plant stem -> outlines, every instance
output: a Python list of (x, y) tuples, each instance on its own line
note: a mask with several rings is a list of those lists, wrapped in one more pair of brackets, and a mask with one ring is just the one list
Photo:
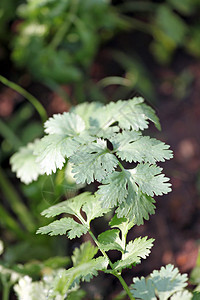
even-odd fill
[(7, 283), (8, 284), (4, 284), (3, 287), (3, 299), (1, 300), (9, 300), (10, 289), (10, 285)]
[(0, 186), (3, 193), (6, 196), (7, 200), (14, 211), (22, 223), (28, 231), (33, 232), (35, 229), (34, 220), (31, 214), (27, 208), (21, 200), (15, 189), (8, 179), (6, 177), (2, 168), (0, 168)]
[(9, 299), (11, 284), (8, 280), (7, 278), (2, 275), (1, 278), (3, 288), (2, 295), (2, 297), (3, 295), (2, 300), (9, 300)]
[(42, 122), (45, 122), (47, 118), (47, 115), (45, 110), (41, 103), (32, 95), (23, 88), (17, 84), (11, 81), (4, 77), (5, 76), (0, 75), (0, 82), (12, 89), (14, 90), (23, 96), (34, 106), (41, 118)]
[(131, 85), (131, 81), (129, 79), (117, 76), (108, 76), (110, 77), (106, 77), (99, 81), (98, 84), (101, 87), (105, 88), (106, 86), (113, 85), (119, 85), (126, 86), (130, 87)]
[(97, 239), (94, 235), (90, 229), (90, 227), (84, 219), (84, 218), (79, 215), (75, 214), (76, 217), (80, 220), (82, 224), (86, 226), (88, 231), (90, 235), (94, 241), (98, 248), (106, 259), (107, 259), (112, 270), (112, 274), (116, 277), (117, 277), (130, 299), (131, 300), (135, 300), (135, 299), (131, 293), (129, 288), (128, 286), (122, 277), (121, 274), (116, 271), (113, 265), (113, 264), (106, 253), (101, 247)]
[(18, 224), (14, 219), (7, 211), (3, 206), (3, 205), (0, 204), (0, 216), (2, 225), (5, 225), (5, 227), (10, 229), (15, 235), (19, 240), (24, 239), (26, 238), (26, 234), (24, 232), (19, 226)]
[(90, 235), (94, 241), (98, 248), (102, 253), (105, 258), (109, 261), (109, 264), (113, 272), (111, 273), (116, 277), (117, 277), (120, 282), (122, 285), (127, 294), (131, 300), (135, 300), (135, 299), (131, 293), (129, 288), (128, 286), (122, 277), (121, 274), (118, 273), (114, 268), (113, 264), (110, 260), (108, 256), (104, 250), (102, 249), (101, 248), (101, 247), (98, 241), (90, 229), (88, 231)]
[(131, 293), (129, 287), (128, 286), (121, 275), (118, 275), (116, 271), (116, 274), (114, 274), (119, 280), (127, 294), (131, 300), (135, 300), (135, 299)]

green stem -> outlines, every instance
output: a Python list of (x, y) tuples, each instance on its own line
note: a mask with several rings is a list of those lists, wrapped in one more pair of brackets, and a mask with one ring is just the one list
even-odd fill
[(113, 264), (110, 260), (108, 256), (104, 250), (102, 249), (101, 248), (101, 247), (98, 241), (90, 229), (88, 231), (90, 235), (94, 241), (98, 248), (102, 253), (105, 258), (109, 261), (109, 264), (112, 270), (112, 274), (116, 277), (117, 277), (120, 282), (122, 285), (127, 294), (131, 300), (135, 300), (135, 299), (131, 293), (129, 288), (128, 286), (121, 275), (121, 274), (118, 273), (114, 268)]
[(14, 219), (0, 203), (0, 215), (1, 223), (6, 226), (5, 227), (10, 229), (16, 236), (17, 238), (21, 240), (21, 239), (25, 239), (25, 235), (26, 236), (24, 232), (19, 226), (18, 224)]
[(34, 221), (26, 206), (24, 205), (16, 191), (13, 186), (6, 177), (3, 170), (0, 167), (0, 187), (2, 191), (13, 210), (17, 215), (22, 223), (28, 231), (33, 232), (35, 229)]
[(8, 284), (7, 284), (3, 286), (3, 299), (1, 300), (9, 300), (10, 289), (10, 285)]
[(129, 79), (117, 76), (109, 76), (111, 77), (106, 77), (99, 81), (98, 84), (101, 87), (105, 88), (106, 86), (113, 85), (119, 85), (126, 86), (130, 87), (131, 83), (131, 81)]
[(4, 77), (5, 76), (0, 75), (0, 82), (12, 89), (14, 90), (23, 96), (34, 106), (41, 118), (42, 122), (45, 122), (47, 118), (47, 115), (45, 110), (41, 103), (32, 95), (20, 86)]
[(3, 288), (2, 295), (2, 297), (3, 295), (2, 300), (9, 300), (9, 299), (11, 284), (6, 278), (3, 277), (5, 276), (1, 276), (2, 284)]
[(122, 164), (121, 164), (119, 160), (118, 159), (118, 164), (122, 171), (126, 170), (125, 169)]
[(107, 259), (112, 270), (112, 274), (116, 277), (117, 277), (130, 299), (131, 300), (135, 300), (135, 299), (131, 293), (129, 288), (128, 286), (122, 277), (121, 274), (116, 271), (113, 264), (106, 253), (101, 247), (97, 239), (94, 235), (90, 229), (90, 227), (87, 223), (82, 216), (75, 214), (76, 216), (81, 222), (84, 226), (86, 226), (88, 231), (90, 235), (94, 241), (98, 248), (106, 259)]

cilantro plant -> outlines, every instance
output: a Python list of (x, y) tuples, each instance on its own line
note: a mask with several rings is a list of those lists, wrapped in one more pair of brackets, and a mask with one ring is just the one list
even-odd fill
[[(23, 182), (27, 184), (37, 179), (39, 175), (45, 174), (49, 175), (70, 164), (73, 176), (77, 184), (90, 184), (95, 181), (99, 183), (97, 191), (93, 194), (87, 191), (50, 207), (41, 213), (48, 218), (60, 216), (58, 220), (53, 220), (49, 224), (38, 229), (37, 234), (62, 235), (67, 235), (70, 240), (89, 233), (94, 242), (95, 246), (88, 242), (81, 245), (80, 249), (76, 248), (72, 257), (73, 267), (62, 271), (54, 279), (53, 284), (49, 290), (49, 297), (55, 297), (59, 294), (64, 300), (76, 289), (81, 281), (88, 281), (100, 271), (112, 274), (118, 278), (130, 299), (156, 299), (156, 295), (161, 299), (167, 299), (177, 292), (182, 293), (186, 284), (187, 276), (179, 274), (177, 269), (170, 265), (160, 271), (154, 271), (148, 281), (144, 279), (134, 279), (134, 284), (129, 288), (121, 274), (124, 269), (129, 268), (139, 263), (149, 255), (154, 241), (146, 236), (137, 238), (133, 241), (127, 242), (126, 238), (129, 230), (135, 225), (140, 225), (155, 212), (155, 201), (152, 196), (166, 194), (171, 191), (169, 180), (162, 172), (162, 168), (156, 164), (172, 158), (172, 152), (166, 144), (156, 139), (142, 134), (143, 130), (148, 128), (149, 122), (153, 122), (158, 129), (160, 129), (159, 121), (153, 109), (144, 103), (144, 99), (136, 97), (130, 100), (114, 102), (104, 106), (98, 103), (84, 103), (74, 108), (69, 112), (55, 115), (45, 122), (44, 126), (46, 135), (41, 139), (27, 145), (14, 154), (11, 159), (12, 168)], [(109, 212), (115, 213), (109, 223), (110, 228), (97, 236), (92, 232), (91, 221), (104, 215)], [(115, 250), (121, 252), (121, 258), (113, 263), (109, 257), (109, 250)], [(150, 292), (152, 297), (148, 298)]]

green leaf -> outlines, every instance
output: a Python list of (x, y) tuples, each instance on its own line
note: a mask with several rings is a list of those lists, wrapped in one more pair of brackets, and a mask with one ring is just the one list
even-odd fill
[[(122, 172), (114, 172), (103, 181), (104, 184), (100, 186), (97, 193), (101, 196), (100, 199), (102, 207), (113, 207), (119, 205), (119, 206), (116, 212), (119, 218), (125, 217), (130, 220), (134, 220), (135, 224), (139, 225), (143, 224), (143, 219), (149, 220), (149, 214), (154, 214), (155, 210), (154, 201), (151, 197), (141, 192), (142, 186), (137, 187), (136, 182), (136, 178), (138, 182), (140, 181), (137, 178), (133, 177), (130, 170), (125, 170)], [(144, 176), (144, 180), (149, 180), (149, 182), (145, 182), (151, 187), (152, 182), (152, 178), (147, 178), (147, 174), (144, 174), (140, 179), (141, 181)]]
[(80, 300), (84, 298), (85, 298), (86, 294), (87, 293), (83, 290), (79, 289), (79, 290), (71, 292), (70, 293), (67, 297), (67, 300), (75, 300), (79, 299)]
[(130, 287), (130, 289), (132, 294), (136, 299), (149, 300), (156, 300), (157, 298), (155, 294), (155, 288), (153, 284), (152, 279), (150, 278), (147, 280), (143, 277), (140, 279), (136, 277), (137, 278), (133, 278), (134, 285), (133, 283)]
[(89, 129), (89, 131), (90, 135), (95, 136), (99, 138), (107, 139), (111, 139), (118, 131), (119, 133), (120, 128), (117, 126), (111, 126), (113, 127), (109, 127), (105, 129), (93, 127)]
[(70, 159), (70, 161), (73, 165), (72, 166), (72, 172), (75, 173), (74, 177), (75, 177), (77, 184), (86, 182), (89, 184), (95, 180), (101, 182), (108, 174), (112, 172), (117, 165), (118, 161), (114, 155), (109, 153), (107, 149), (106, 141), (99, 139), (98, 138), (97, 143), (92, 143), (89, 145), (81, 147)]
[(73, 267), (67, 270), (60, 272), (54, 281), (54, 290), (57, 291), (63, 295), (65, 295), (68, 290), (76, 284), (79, 284), (80, 281), (85, 281), (89, 282), (93, 277), (93, 276), (97, 276), (99, 271), (106, 269), (108, 264), (108, 260), (106, 258), (102, 257), (97, 257), (99, 258), (93, 259), (85, 263), (83, 263), (75, 267)]
[(80, 104), (75, 107), (72, 108), (71, 111), (76, 114), (80, 116), (84, 121), (86, 125), (86, 128), (89, 128), (91, 124), (91, 122), (95, 115), (97, 110), (102, 107), (102, 103), (98, 102), (93, 102), (89, 103), (85, 102), (85, 103)]
[(121, 133), (117, 134), (111, 140), (113, 144), (115, 150), (118, 157), (129, 162), (146, 162), (154, 164), (158, 161), (164, 162), (166, 158), (167, 159), (173, 158), (172, 151), (168, 150), (169, 146), (162, 142), (155, 139), (151, 139), (150, 137), (146, 136), (142, 137), (140, 133), (132, 131), (124, 131)]
[(144, 99), (140, 97), (133, 97), (135, 98), (125, 101), (120, 100), (115, 103), (111, 102), (103, 108), (99, 108), (96, 112), (97, 116), (93, 122), (94, 126), (97, 126), (101, 128), (107, 128), (114, 123), (118, 122), (120, 127), (123, 129), (143, 130), (143, 129), (148, 128), (149, 120), (153, 122), (158, 129), (160, 129), (160, 124), (154, 110), (150, 107), (143, 103)]
[(85, 127), (85, 123), (81, 117), (73, 113), (69, 113), (65, 112), (62, 114), (55, 114), (45, 122), (44, 126), (46, 134), (55, 134), (67, 136), (72, 136), (72, 137), (84, 131)]
[(137, 264), (141, 262), (141, 258), (145, 259), (150, 253), (150, 249), (152, 248), (154, 239), (151, 239), (147, 240), (147, 237), (142, 238), (140, 237), (134, 240), (129, 242), (126, 247), (125, 252), (122, 256), (122, 259), (114, 263), (114, 266), (115, 270), (121, 270), (129, 267), (136, 263)]
[(102, 207), (106, 208), (113, 207), (117, 206), (118, 203), (120, 203), (124, 202), (128, 194), (128, 190), (126, 189), (127, 179), (124, 173), (125, 172), (118, 172), (116, 171), (111, 174), (103, 181), (103, 185), (100, 185), (97, 193), (101, 196), (100, 199), (102, 206)]
[(55, 257), (51, 257), (44, 261), (43, 264), (46, 267), (48, 267), (52, 269), (58, 269), (62, 267), (65, 267), (71, 264), (71, 261), (69, 257), (65, 256), (66, 257), (58, 256), (53, 256)]
[(99, 199), (99, 195), (93, 195), (89, 192), (84, 192), (77, 196), (65, 201), (63, 201), (43, 211), (42, 214), (43, 215), (47, 217), (53, 217), (61, 214), (64, 213), (70, 214), (82, 219), (81, 210), (81, 209), (85, 212), (87, 217), (87, 221), (86, 222), (88, 226), (92, 220), (101, 216), (102, 216), (110, 210), (108, 209), (102, 208)]
[(122, 252), (124, 251), (122, 241), (119, 236), (119, 232), (121, 232), (117, 229), (111, 229), (113, 230), (108, 230), (102, 233), (98, 236), (98, 240), (100, 244), (101, 249), (105, 250), (106, 251), (113, 250), (117, 250)]
[(181, 291), (174, 294), (171, 298), (171, 300), (181, 300), (179, 299), (184, 300), (191, 300), (193, 296), (192, 293), (188, 292), (190, 291), (185, 290), (183, 291)]
[(116, 214), (115, 214), (109, 223), (109, 224), (111, 227), (111, 228), (115, 227), (119, 228), (122, 234), (122, 237), (127, 235), (128, 231), (135, 225), (134, 220), (130, 221), (125, 218), (118, 218)]
[(160, 31), (161, 29), (165, 35), (169, 38), (176, 44), (182, 44), (185, 36), (187, 32), (187, 27), (185, 23), (182, 18), (177, 15), (179, 14), (174, 13), (167, 5), (163, 4), (164, 5), (159, 5), (159, 7), (156, 13), (156, 19), (155, 17), (157, 27)]
[(90, 222), (94, 219), (102, 216), (111, 210), (109, 209), (111, 208), (107, 208), (107, 209), (101, 206), (101, 202), (99, 200), (100, 196), (96, 194), (89, 197), (87, 198), (87, 202), (84, 203), (82, 207), (82, 210), (86, 213), (87, 219), (87, 224), (89, 227)]
[(188, 16), (189, 15), (193, 13), (194, 13), (194, 12), (197, 7), (199, 3), (198, 4), (198, 0), (197, 1), (191, 0), (181, 0), (183, 1), (175, 0), (168, 0), (167, 2), (175, 9), (181, 13)]
[(181, 275), (178, 270), (172, 265), (167, 265), (166, 267), (162, 267), (159, 271), (156, 270), (151, 273), (149, 278), (145, 279), (143, 276), (141, 279), (137, 278), (133, 278), (134, 283), (130, 286), (132, 295), (137, 298), (144, 300), (150, 300), (148, 299), (154, 300), (158, 298), (160, 300), (166, 300), (170, 298), (171, 300), (188, 299), (188, 300), (192, 299), (192, 294), (184, 290), (184, 287), (187, 286), (187, 279), (188, 279), (186, 274)]
[(162, 168), (159, 167), (155, 165), (145, 164), (141, 163), (135, 168), (129, 171), (131, 175), (131, 180), (133, 180), (139, 187), (142, 192), (145, 193), (150, 196), (167, 194), (167, 193), (171, 191), (171, 187), (170, 189), (171, 184), (169, 182), (168, 184), (169, 178), (165, 177), (164, 174), (161, 174)]
[(98, 250), (98, 248), (92, 245), (89, 241), (82, 244), (81, 245), (79, 249), (77, 246), (73, 252), (72, 258), (73, 266), (75, 267), (84, 263), (86, 263), (92, 260), (95, 255), (97, 254)]
[(78, 223), (71, 218), (62, 218), (62, 219), (55, 221), (46, 226), (40, 227), (37, 231), (36, 233), (39, 234), (48, 234), (52, 236), (55, 235), (63, 235), (67, 233), (69, 239), (72, 239), (76, 237), (79, 237), (84, 234), (87, 233), (88, 229), (83, 225)]
[(48, 175), (52, 174), (53, 171), (55, 173), (57, 168), (62, 169), (66, 160), (67, 157), (71, 156), (78, 147), (80, 145), (77, 141), (72, 138), (61, 135), (52, 134), (42, 138), (35, 148), (34, 153), (37, 156), (36, 161), (38, 163), (41, 170)]
[(66, 213), (78, 216), (80, 216), (80, 212), (82, 205), (91, 199), (91, 201), (95, 201), (95, 196), (93, 195), (89, 192), (84, 192), (77, 196), (61, 202), (57, 204), (50, 207), (42, 212), (42, 215), (46, 216), (47, 218), (52, 217), (54, 217), (63, 213)]
[(68, 276), (72, 276), (72, 278), (76, 279), (76, 281), (81, 279), (83, 281), (89, 281), (94, 277), (92, 276), (97, 276), (98, 272), (97, 271), (106, 269), (108, 264), (108, 260), (104, 257), (99, 257), (95, 259), (93, 259), (85, 263), (81, 264), (77, 266), (67, 270), (66, 273), (70, 275)]
[[(192, 300), (199, 300), (200, 298), (200, 292), (196, 291), (194, 293), (193, 291), (193, 296)], [(198, 287), (197, 286), (197, 288), (198, 288)]]
[(93, 140), (90, 136), (84, 132), (85, 124), (81, 117), (72, 113), (63, 113), (62, 115), (60, 114), (55, 115), (44, 123), (45, 132), (49, 134), (41, 139), (37, 144), (35, 148), (34, 153), (37, 157), (36, 161), (39, 165), (41, 170), (48, 175), (53, 172), (55, 173), (57, 168), (62, 169), (63, 166), (67, 158), (71, 156), (78, 148), (81, 145)]
[(172, 295), (176, 292), (180, 291), (185, 287), (187, 286), (187, 279), (188, 279), (186, 274), (180, 274), (177, 268), (176, 267), (175, 269), (173, 265), (168, 265), (165, 267), (161, 267), (161, 271), (154, 270), (151, 274), (150, 276), (157, 291), (157, 294), (160, 300), (166, 300)]
[(25, 147), (20, 148), (18, 152), (17, 152), (11, 157), (10, 162), (12, 167), (12, 171), (17, 173), (16, 174), (16, 175), (23, 183), (28, 184), (35, 180), (37, 180), (38, 176), (44, 174), (44, 173), (40, 168), (36, 162), (36, 158), (37, 158), (33, 153), (35, 148), (40, 141), (36, 140), (32, 143), (30, 143)]
[(124, 217), (124, 216), (130, 220), (133, 220), (135, 224), (139, 225), (138, 226), (143, 224), (144, 223), (143, 219), (147, 220), (149, 219), (149, 215), (151, 215), (155, 213), (155, 204), (154, 206), (155, 201), (154, 199), (147, 195), (142, 193), (143, 192), (136, 193), (133, 188), (132, 184), (129, 181), (128, 186), (128, 192), (129, 190), (128, 196), (125, 202), (121, 203), (116, 211), (117, 212), (117, 216), (120, 218)]

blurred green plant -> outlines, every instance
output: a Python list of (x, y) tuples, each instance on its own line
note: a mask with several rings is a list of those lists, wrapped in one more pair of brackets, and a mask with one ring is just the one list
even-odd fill
[(117, 8), (123, 13), (134, 14), (128, 18), (134, 29), (149, 35), (153, 38), (150, 44), (150, 50), (157, 61), (162, 64), (166, 64), (170, 63), (176, 50), (181, 48), (192, 55), (199, 57), (200, 55), (200, 43), (199, 32), (200, 24), (199, 20), (200, 10), (200, 2), (197, 0), (169, 0), (157, 2), (158, 1), (134, 1), (126, 1)]
[(115, 34), (117, 30), (127, 27), (126, 22), (121, 19), (115, 10), (110, 1), (98, 0), (88, 0), (82, 1), (78, 0), (58, 1), (54, 0), (48, 1), (43, 1), (31, 0), (18, 7), (17, 13), (21, 19), (21, 23), (17, 27), (17, 34), (12, 43), (13, 50), (12, 57), (17, 66), (28, 69), (32, 76), (52, 88), (56, 88), (58, 84), (74, 84), (74, 92), (79, 101), (83, 100), (84, 90), (84, 86), (90, 78), (91, 66), (102, 42), (110, 39)]

